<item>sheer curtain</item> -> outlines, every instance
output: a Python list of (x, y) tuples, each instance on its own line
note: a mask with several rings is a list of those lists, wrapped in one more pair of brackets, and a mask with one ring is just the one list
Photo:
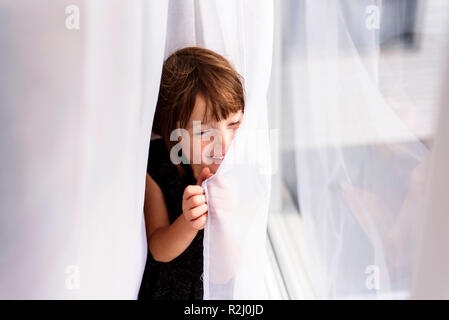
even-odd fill
[[(286, 46), (284, 56), (287, 65), (285, 79), (293, 112), (297, 196), (305, 230), (307, 254), (311, 267), (311, 275), (317, 298), (399, 298), (408, 296), (411, 288), (412, 260), (415, 246), (417, 217), (423, 209), (429, 152), (429, 146), (416, 134), (407, 118), (398, 111), (385, 88), (400, 88), (405, 95), (407, 88), (401, 86), (402, 80), (394, 82), (383, 76), (380, 55), (380, 33), (384, 28), (385, 1), (361, 1), (306, 0), (289, 2), (283, 13), (290, 26), (284, 29)], [(405, 104), (411, 108), (415, 103), (410, 100)]]
[[(273, 20), (273, 3), (269, 0), (264, 1), (235, 1), (217, 2), (211, 9), (212, 2), (204, 1), (200, 3), (201, 23), (205, 43), (218, 50), (221, 43), (239, 72), (243, 75), (245, 88), (245, 112), (242, 123), (230, 148), (217, 173), (203, 183), (208, 201), (210, 214), (206, 225), (204, 243), (204, 299), (266, 299), (267, 295), (264, 279), (264, 264), (266, 260), (266, 234), (271, 172), (268, 125), (267, 120), (267, 93), (270, 76), (272, 54)], [(211, 12), (215, 12), (219, 19), (215, 19)], [(215, 28), (208, 27), (220, 22)]]
[(263, 264), (266, 260), (266, 232), (271, 173), (271, 167), (268, 144), (269, 140), (266, 99), (271, 68), (273, 33), (273, 5), (271, 0), (257, 1), (248, 0), (218, 1), (170, 1), (168, 22), (166, 57), (183, 46), (195, 45), (214, 50), (227, 58), (244, 78), (245, 96), (245, 111), (243, 121), (229, 150), (217, 173), (203, 183), (209, 207), (209, 218), (205, 227), (204, 248), (204, 299), (255, 299), (267, 297)]
[[(446, 231), (449, 224), (449, 217), (447, 213), (449, 209), (449, 199), (447, 195), (446, 186), (449, 179), (449, 144), (447, 140), (449, 137), (449, 124), (448, 91), (445, 90), (440, 103), (434, 146), (433, 146), (428, 185), (428, 197), (425, 204), (425, 211), (420, 220), (418, 231), (418, 241), (414, 263), (412, 299), (449, 299), (449, 278), (446, 273), (449, 268), (449, 254), (447, 250), (447, 244), (449, 241), (449, 233)], [(446, 68), (446, 72), (445, 81), (442, 87), (444, 89), (448, 87), (449, 72), (449, 68)], [(449, 55), (446, 60), (449, 61)]]
[(124, 1), (72, 1), (70, 6), (49, 0), (29, 1), (0, 1), (1, 133), (0, 152), (2, 160), (0, 235), (0, 298), (136, 298), (143, 271), (147, 249), (143, 216), (145, 173), (151, 129), (163, 60), (175, 50), (188, 45), (198, 45), (214, 50), (228, 58), (245, 79), (246, 108), (242, 124), (219, 171), (204, 183), (210, 208), (204, 242), (204, 299), (265, 298), (261, 261), (265, 261), (265, 242), (270, 182), (266, 109), (266, 94), (271, 66), (272, 26), (272, 5), (271, 1)]
[[(137, 296), (146, 256), (146, 242), (142, 210), (145, 184), (145, 175), (152, 120), (157, 97), (165, 44), (167, 2), (151, 1), (72, 1), (69, 8), (65, 2), (39, 0), (31, 3), (26, 1), (0, 1), (0, 46), (1, 134), (0, 151), (2, 162), (0, 213), (0, 298), (59, 298), (119, 298), (132, 299)], [(75, 27), (78, 12), (79, 30)]]

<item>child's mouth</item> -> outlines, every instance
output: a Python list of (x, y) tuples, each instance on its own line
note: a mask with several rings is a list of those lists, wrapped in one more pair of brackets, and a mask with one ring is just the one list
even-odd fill
[(210, 160), (211, 158), (213, 162), (216, 163), (221, 163), (223, 161), (224, 157), (225, 156), (214, 157), (216, 156), (209, 156)]

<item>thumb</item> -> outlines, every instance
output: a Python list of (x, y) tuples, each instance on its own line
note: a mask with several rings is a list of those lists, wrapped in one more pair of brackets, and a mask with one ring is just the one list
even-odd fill
[(211, 176), (210, 169), (208, 167), (204, 167), (201, 172), (197, 181), (197, 185), (201, 186), (203, 181), (210, 177)]

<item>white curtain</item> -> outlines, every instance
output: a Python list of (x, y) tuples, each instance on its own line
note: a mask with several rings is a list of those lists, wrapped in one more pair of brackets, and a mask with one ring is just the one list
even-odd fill
[(1, 134), (0, 151), (2, 162), (0, 230), (0, 298), (137, 298), (147, 251), (143, 215), (145, 173), (151, 129), (163, 60), (175, 50), (188, 45), (199, 45), (215, 50), (228, 58), (245, 79), (246, 104), (243, 122), (227, 156), (216, 175), (204, 183), (210, 208), (204, 242), (204, 299), (265, 298), (265, 289), (259, 261), (265, 261), (265, 237), (270, 181), (269, 162), (267, 156), (266, 95), (271, 65), (272, 22), (272, 3), (268, 1), (72, 1), (70, 5), (49, 0), (29, 1), (0, 1), (0, 74)]
[(202, 0), (178, 1), (170, 0), (169, 8), (165, 57), (184, 46), (201, 46), (215, 51), (227, 58), (244, 79), (245, 99), (245, 109), (243, 121), (229, 150), (217, 173), (211, 178), (203, 182), (209, 207), (209, 215), (205, 229), (204, 244), (204, 299), (264, 299), (268, 297), (264, 280), (264, 264), (267, 260), (265, 246), (271, 172), (271, 165), (268, 146), (269, 140), (266, 97), (270, 78), (273, 36), (273, 4), (271, 0), (225, 0), (214, 1)]
[(204, 246), (204, 299), (264, 299), (268, 297), (264, 280), (264, 262), (267, 261), (265, 248), (267, 219), (270, 189), (271, 167), (268, 144), (267, 104), (266, 99), (271, 70), (273, 25), (273, 5), (271, 1), (236, 1), (198, 1), (197, 6), (197, 26), (201, 26), (201, 37), (197, 39), (199, 44), (223, 54), (230, 60), (244, 79), (245, 93), (245, 111), (242, 124), (223, 162), (215, 175), (203, 183), (208, 201), (210, 215), (205, 229)]
[[(290, 25), (285, 30), (285, 82), (293, 112), (297, 196), (305, 230), (307, 253), (316, 296), (320, 298), (403, 298), (409, 295), (411, 286), (412, 264), (416, 235), (416, 222), (423, 205), (429, 150), (404, 117), (394, 107), (384, 89), (401, 88), (405, 94), (404, 78), (392, 81), (380, 76), (380, 32), (384, 26), (385, 1), (361, 1), (306, 0), (290, 1), (284, 9), (284, 16)], [(404, 104), (411, 109), (416, 102), (409, 100)], [(423, 83), (425, 75), (421, 74), (419, 79)]]
[[(431, 161), (429, 177), (428, 197), (425, 204), (425, 211), (419, 222), (417, 252), (414, 262), (412, 293), (412, 298), (417, 299), (449, 299), (449, 278), (447, 274), (449, 267), (449, 253), (447, 249), (447, 243), (449, 243), (449, 233), (446, 231), (449, 224), (449, 218), (448, 214), (449, 206), (449, 199), (447, 195), (447, 181), (449, 181), (449, 144), (447, 141), (449, 137), (449, 125), (448, 90), (449, 68), (446, 67), (446, 80), (442, 86), (444, 90), (441, 101), (437, 119), (438, 119)], [(449, 55), (446, 60), (449, 61)]]
[[(0, 6), (1, 124), (1, 157), (2, 161), (0, 235), (0, 298), (132, 298), (137, 296), (146, 256), (146, 242), (142, 211), (149, 140), (164, 52), (167, 3), (140, 1), (72, 1), (70, 7), (64, 2), (39, 0), (31, 3), (24, 1), (2, 1)], [(79, 29), (76, 28), (77, 8), (79, 13)]]

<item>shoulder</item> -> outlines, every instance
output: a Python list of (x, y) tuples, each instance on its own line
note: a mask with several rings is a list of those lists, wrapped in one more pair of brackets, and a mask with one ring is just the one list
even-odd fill
[(179, 174), (175, 165), (171, 161), (169, 152), (167, 148), (163, 139), (159, 138), (157, 139), (151, 140), (150, 144), (147, 167), (147, 172), (151, 177), (157, 184), (161, 185), (168, 181), (175, 179), (179, 179)]

